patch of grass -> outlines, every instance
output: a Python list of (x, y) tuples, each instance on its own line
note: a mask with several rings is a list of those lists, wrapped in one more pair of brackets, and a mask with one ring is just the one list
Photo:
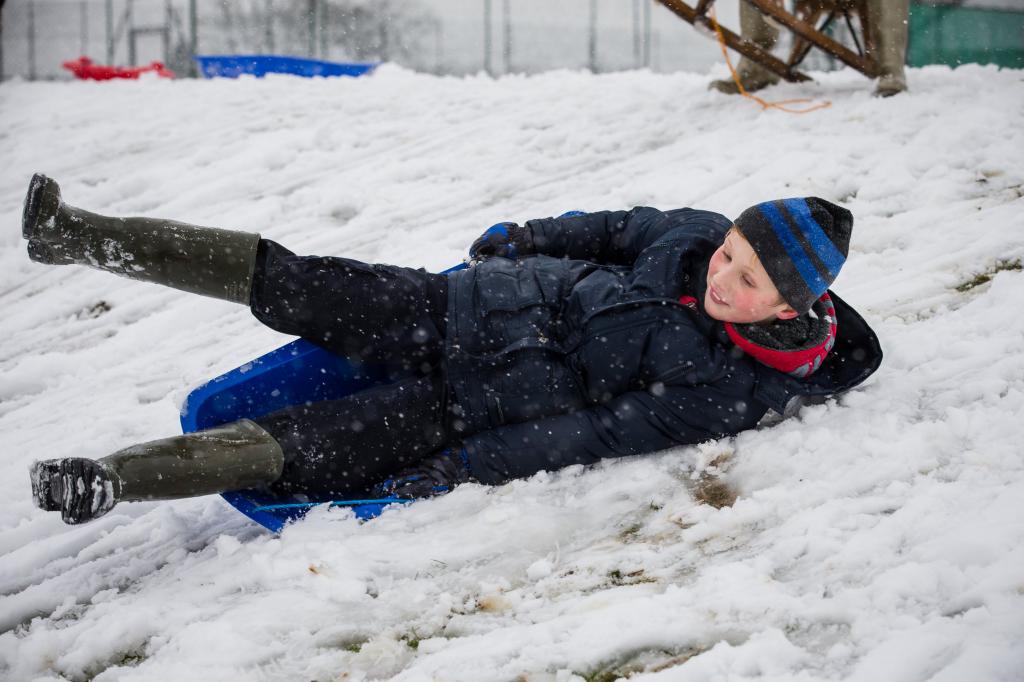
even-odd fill
[(623, 541), (629, 541), (635, 539), (639, 534), (642, 528), (642, 523), (634, 523), (621, 530), (618, 537)]
[(733, 506), (739, 494), (722, 480), (722, 476), (729, 467), (734, 453), (731, 449), (717, 454), (700, 473), (697, 481), (693, 486), (692, 492), (695, 499), (698, 503), (705, 504), (717, 509)]
[(616, 680), (623, 679), (623, 676), (615, 671), (603, 670), (599, 670), (589, 674), (585, 673), (578, 675), (581, 677), (587, 682), (615, 682)]
[(352, 653), (359, 653), (363, 647), (368, 643), (369, 639), (359, 635), (347, 634), (325, 643), (324, 646), (333, 648)]
[(501, 594), (490, 594), (479, 597), (475, 602), (475, 610), (486, 613), (499, 613), (511, 609), (513, 606), (511, 601)]
[(682, 664), (705, 650), (701, 648), (687, 647), (680, 650), (671, 651), (664, 649), (646, 649), (630, 652), (612, 661), (607, 662), (590, 671), (575, 673), (588, 682), (614, 682), (618, 680), (628, 679), (638, 674), (663, 671)]
[(139, 651), (129, 652), (123, 654), (113, 662), (115, 666), (121, 666), (134, 667), (138, 665), (147, 658), (143, 652)]
[(608, 573), (609, 582), (614, 586), (619, 586), (632, 585), (644, 583), (656, 583), (656, 580), (646, 575), (642, 569), (623, 574), (625, 573), (618, 569), (614, 569)]
[(82, 678), (84, 682), (91, 682), (97, 677), (111, 668), (122, 667), (136, 667), (142, 663), (147, 657), (142, 647), (112, 655), (108, 661), (101, 662), (94, 665), (90, 665), (86, 670), (86, 677)]
[(997, 272), (1008, 271), (1020, 271), (1024, 268), (1020, 259), (1012, 260), (998, 260), (992, 267), (985, 271), (976, 275), (971, 279), (957, 286), (956, 290), (961, 293), (965, 293), (977, 287), (990, 282)]
[(646, 672), (658, 672), (672, 668), (681, 665), (696, 656), (704, 652), (707, 649), (700, 647), (691, 647), (676, 655), (669, 659), (651, 667)]
[(112, 306), (108, 302), (101, 300), (95, 304), (79, 311), (75, 316), (79, 319), (92, 319), (97, 318), (106, 313), (112, 310)]
[(699, 502), (719, 509), (733, 505), (738, 497), (737, 493), (724, 482), (716, 477), (702, 474), (694, 490), (694, 498)]

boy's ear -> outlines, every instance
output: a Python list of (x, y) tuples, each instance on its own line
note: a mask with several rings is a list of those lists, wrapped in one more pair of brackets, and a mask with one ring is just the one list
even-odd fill
[(782, 320), (787, 320), (795, 318), (799, 315), (793, 308), (787, 305), (785, 308), (777, 313), (777, 319)]

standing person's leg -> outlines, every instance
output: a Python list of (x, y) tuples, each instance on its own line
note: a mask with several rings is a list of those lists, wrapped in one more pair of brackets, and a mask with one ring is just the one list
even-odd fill
[(909, 0), (869, 0), (867, 8), (871, 31), (874, 37), (875, 47), (874, 55), (879, 65), (879, 77), (875, 92), (875, 96), (888, 97), (902, 92), (908, 89), (904, 70), (908, 40), (909, 22)]
[(285, 454), (283, 473), (269, 488), (276, 493), (305, 495), (321, 499), (363, 496), (376, 484), (403, 468), (415, 463), (447, 442), (451, 431), (445, 384), (442, 373), (437, 370), (428, 375), (374, 387), (337, 400), (290, 407), (255, 419), (281, 446)]
[(298, 256), (275, 242), (263, 238), (258, 247), (251, 296), (251, 311), (260, 321), (277, 331), (300, 336), (349, 359), (385, 365), (394, 378), (415, 372), (425, 374), (440, 363), (444, 344), (447, 304), (447, 276), (404, 267), (367, 263), (339, 257)]
[[(741, 1), (739, 10), (741, 29), (741, 37), (768, 51), (773, 49), (778, 39), (779, 29), (769, 23), (758, 9), (746, 2)], [(780, 82), (779, 76), (747, 57), (742, 57), (736, 69), (737, 75), (745, 90), (752, 92)], [(726, 94), (738, 94), (739, 90), (732, 77), (714, 81), (708, 86)]]

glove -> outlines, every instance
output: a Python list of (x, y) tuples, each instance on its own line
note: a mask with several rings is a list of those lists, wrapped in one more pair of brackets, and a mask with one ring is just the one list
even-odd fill
[(479, 237), (474, 241), (469, 250), (470, 259), (475, 261), (494, 256), (515, 259), (533, 253), (533, 245), (529, 229), (510, 222), (503, 222), (491, 226)]
[(466, 451), (461, 447), (457, 449), (445, 449), (422, 460), (414, 466), (406, 468), (374, 487), (373, 493), (378, 497), (392, 497), (404, 499), (413, 499), (436, 496), (446, 493), (458, 485), (472, 480)]

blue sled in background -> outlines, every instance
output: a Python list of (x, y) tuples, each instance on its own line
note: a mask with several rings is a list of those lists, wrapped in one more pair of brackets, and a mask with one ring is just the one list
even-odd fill
[[(257, 417), (292, 405), (336, 399), (386, 381), (383, 370), (373, 365), (357, 364), (302, 339), (298, 339), (224, 374), (193, 390), (188, 396), (182, 409), (181, 422), (183, 433), (190, 433), (240, 419)], [(327, 503), (351, 508), (359, 519), (376, 518), (389, 504), (406, 503), (406, 499), (392, 498), (361, 500), (314, 500), (275, 495), (258, 490), (224, 492), (225, 500), (254, 521), (274, 532), (279, 532), (287, 522), (301, 518), (311, 507)], [(445, 272), (449, 272), (467, 267), (461, 263)]]
[(257, 77), (262, 77), (269, 73), (289, 74), (304, 77), (334, 77), (339, 76), (358, 77), (372, 72), (378, 64), (374, 63), (340, 63), (303, 58), (273, 55), (197, 55), (195, 59), (203, 76), (207, 78), (236, 78), (241, 75), (251, 75)]

